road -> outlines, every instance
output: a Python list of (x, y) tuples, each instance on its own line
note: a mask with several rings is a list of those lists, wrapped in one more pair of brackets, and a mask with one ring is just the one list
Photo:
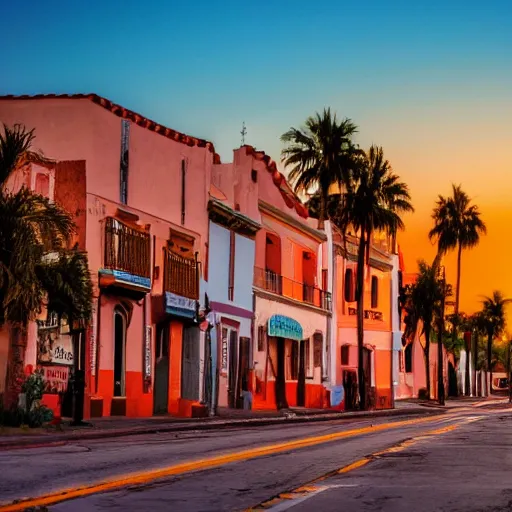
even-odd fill
[[(512, 485), (509, 477), (512, 464), (512, 410), (507, 406), (497, 405), (484, 408), (461, 407), (438, 416), (367, 419), (209, 431), (145, 435), (121, 438), (76, 442), (64, 446), (5, 451), (0, 452), (0, 512), (19, 510), (46, 505), (51, 512), (120, 511), (239, 511), (248, 509), (346, 511), (512, 511)], [(33, 498), (28, 502), (12, 506), (16, 499)]]

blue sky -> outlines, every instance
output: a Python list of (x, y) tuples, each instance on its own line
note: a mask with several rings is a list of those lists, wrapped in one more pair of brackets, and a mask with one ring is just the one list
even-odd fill
[[(232, 149), (239, 146), (242, 121), (247, 122), (247, 141), (279, 161), (281, 133), (328, 105), (342, 117), (351, 117), (360, 127), (357, 141), (365, 147), (372, 143), (382, 145), (396, 172), (409, 184), (416, 212), (406, 219), (406, 231), (400, 238), (408, 270), (414, 272), (418, 258), (431, 258), (434, 250), (427, 238), (432, 208), (438, 194), (449, 194), (451, 182), (460, 183), (482, 208), (489, 232), (478, 248), (464, 255), (462, 308), (479, 307), (479, 296), (501, 288), (506, 296), (512, 296), (512, 276), (502, 272), (510, 266), (505, 233), (512, 222), (512, 208), (510, 204), (512, 148), (512, 2), (508, 0), (359, 0), (298, 0), (220, 1), (60, 0), (4, 2), (0, 10), (0, 32), (4, 41), (0, 71), (0, 94), (22, 94), (94, 92), (172, 128), (213, 141), (224, 162), (232, 159)], [(448, 262), (449, 277), (454, 282), (455, 262)], [(495, 262), (481, 273), (482, 263), (489, 257)]]
[(279, 135), (290, 126), (299, 124), (314, 111), (330, 104), (340, 115), (351, 117), (361, 126), (362, 143), (379, 142), (380, 131), (392, 119), (400, 119), (416, 110), (427, 114), (457, 103), (479, 103), (482, 92), (492, 104), (510, 94), (512, 79), (512, 3), (506, 0), (476, 1), (300, 1), (280, 0), (251, 2), (215, 1), (179, 2), (175, 0), (159, 1), (32, 1), (4, 3), (0, 32), (13, 47), (3, 51), (0, 75), (0, 93), (94, 92), (174, 128), (212, 140), (225, 160), (231, 158), (230, 150), (239, 144), (242, 120), (247, 124), (249, 142), (278, 157), (280, 148)]

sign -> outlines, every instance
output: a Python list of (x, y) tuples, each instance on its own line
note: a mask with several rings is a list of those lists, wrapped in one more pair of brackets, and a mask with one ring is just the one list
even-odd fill
[(96, 315), (97, 305), (94, 305), (92, 312), (92, 322), (90, 334), (90, 370), (93, 377), (96, 375), (96, 368), (97, 348), (96, 327), (97, 329), (96, 323), (97, 319)]
[(106, 276), (110, 275), (113, 277), (116, 283), (134, 286), (140, 287), (149, 290), (151, 289), (151, 279), (147, 277), (138, 276), (124, 271), (119, 270), (101, 269), (99, 273)]
[(221, 351), (221, 374), (227, 374), (228, 362), (228, 328), (222, 328)]
[(278, 315), (273, 315), (268, 322), (268, 336), (280, 337), (299, 341), (303, 339), (303, 329), (299, 322), (286, 316)]
[(72, 339), (71, 335), (63, 335), (59, 334), (59, 329), (38, 329), (38, 363), (45, 363), (58, 364), (72, 366), (74, 362), (74, 355)]
[(195, 318), (196, 314), (196, 300), (180, 296), (170, 292), (165, 292), (165, 305), (166, 313), (191, 319)]
[(152, 328), (150, 325), (146, 325), (145, 328), (144, 352), (144, 373), (145, 379), (149, 380), (151, 377), (151, 340)]
[(69, 368), (60, 366), (44, 366), (42, 367), (44, 382), (45, 380), (45, 393), (57, 394), (57, 393), (66, 391), (68, 385), (69, 375)]

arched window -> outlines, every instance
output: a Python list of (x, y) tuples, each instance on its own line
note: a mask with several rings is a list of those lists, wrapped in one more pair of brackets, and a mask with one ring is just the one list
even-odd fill
[(116, 307), (113, 314), (114, 334), (114, 397), (122, 397), (126, 396), (125, 382), (126, 364), (126, 338), (127, 320), (125, 315), (121, 308)]

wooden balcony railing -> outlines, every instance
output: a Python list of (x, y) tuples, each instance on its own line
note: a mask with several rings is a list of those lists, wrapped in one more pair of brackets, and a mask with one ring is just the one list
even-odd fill
[(199, 296), (199, 265), (197, 259), (193, 259), (185, 258), (165, 248), (164, 250), (165, 262), (165, 266), (164, 283), (165, 291), (188, 298), (198, 300)]
[(150, 234), (134, 229), (111, 217), (107, 217), (105, 229), (105, 241), (104, 268), (114, 270), (118, 270), (127, 272), (133, 275), (150, 278), (151, 274), (151, 257)]
[(279, 295), (295, 299), (305, 303), (311, 304), (315, 306), (326, 310), (331, 311), (331, 294), (315, 286), (304, 284), (278, 274), (270, 270), (255, 267), (254, 272), (254, 285), (258, 287)]

